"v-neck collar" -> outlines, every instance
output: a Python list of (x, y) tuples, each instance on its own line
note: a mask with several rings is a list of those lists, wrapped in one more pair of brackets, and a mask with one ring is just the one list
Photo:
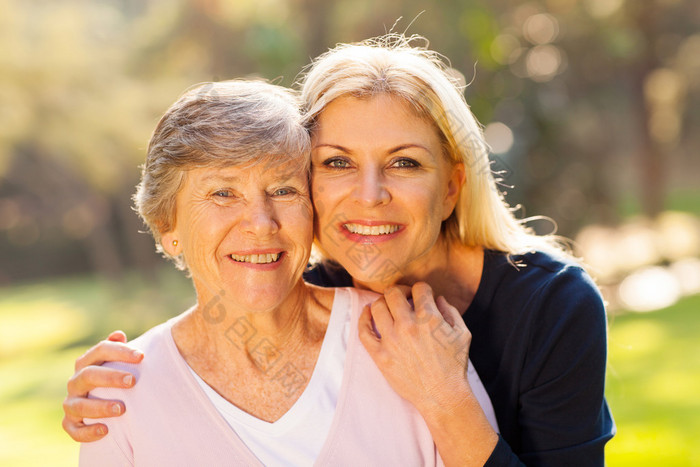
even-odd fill
[[(329, 431), (316, 460), (315, 465), (323, 464), (323, 459), (330, 453), (337, 437), (337, 428), (342, 418), (343, 410), (346, 404), (349, 384), (352, 379), (354, 357), (359, 340), (357, 333), (357, 316), (351, 311), (355, 309), (353, 302), (357, 300), (357, 295), (346, 289), (335, 289), (335, 293), (328, 328), (334, 330), (339, 322), (350, 313), (350, 330), (344, 362), (343, 375), (336, 408)], [(179, 352), (171, 333), (176, 318), (172, 318), (165, 324), (166, 342), (173, 366), (187, 387), (182, 390), (195, 394), (199, 403), (205, 411), (205, 415), (221, 431), (243, 457), (240, 461), (244, 462), (248, 465), (264, 466), (244, 443), (219, 412), (195, 378), (186, 362)], [(309, 383), (300, 397), (313, 397), (313, 394), (307, 395), (313, 381), (323, 377), (321, 369), (317, 363), (321, 360), (325, 351), (329, 351), (326, 347), (327, 340), (325, 336), (318, 360)], [(293, 410), (299, 400), (285, 413), (276, 423), (280, 421)]]

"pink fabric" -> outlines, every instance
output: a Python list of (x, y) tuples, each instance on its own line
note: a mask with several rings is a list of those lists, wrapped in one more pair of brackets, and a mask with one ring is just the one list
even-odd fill
[[(102, 440), (81, 445), (80, 466), (168, 465), (173, 466), (212, 465), (236, 465), (257, 466), (261, 465), (219, 414), (195, 380), (178, 351), (171, 334), (172, 320), (154, 328), (132, 342), (147, 355), (140, 365), (108, 364), (135, 373), (138, 383), (130, 390), (103, 388), (93, 391), (91, 396), (107, 399), (119, 399), (125, 402), (128, 411), (120, 418), (99, 420), (109, 426), (109, 435)], [(337, 289), (336, 294), (351, 294), (351, 329), (344, 369), (343, 381), (334, 419), (326, 441), (314, 465), (352, 466), (363, 465), (402, 466), (443, 466), (425, 423), (414, 407), (394, 393), (358, 339), (357, 321), (364, 305), (372, 301), (377, 295), (352, 289)]]

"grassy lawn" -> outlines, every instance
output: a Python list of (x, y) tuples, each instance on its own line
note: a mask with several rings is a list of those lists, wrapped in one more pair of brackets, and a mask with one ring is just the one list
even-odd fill
[(615, 466), (683, 466), (700, 465), (700, 454), (696, 448), (700, 430), (700, 327), (700, 295), (687, 298), (667, 309), (645, 314), (628, 314), (610, 319), (609, 362), (607, 396), (618, 426), (618, 433), (608, 446), (607, 453), (608, 465)]
[[(188, 281), (177, 272), (167, 269), (151, 277), (133, 275), (116, 282), (91, 278), (62, 279), (45, 283), (0, 289), (0, 466), (69, 466), (77, 464), (78, 445), (62, 432), (60, 425), (62, 417), (61, 401), (65, 395), (65, 382), (72, 371), (74, 359), (90, 345), (114, 329), (121, 328), (132, 337), (188, 307), (193, 302), (193, 293)], [(608, 380), (608, 398), (617, 422), (618, 434), (609, 445), (607, 452), (608, 466), (679, 466), (700, 465), (700, 456), (694, 446), (700, 433), (700, 354), (697, 342), (700, 335), (700, 296), (688, 298), (670, 308), (647, 314), (628, 314), (614, 317), (610, 324), (610, 358)]]
[(65, 395), (65, 382), (72, 373), (75, 358), (113, 329), (123, 329), (132, 337), (190, 306), (194, 302), (192, 287), (182, 274), (166, 269), (151, 277), (132, 275), (118, 282), (89, 278), (62, 279), (45, 283), (0, 289), (0, 466), (77, 466), (79, 445), (71, 440), (61, 429), (62, 412), (61, 403)]

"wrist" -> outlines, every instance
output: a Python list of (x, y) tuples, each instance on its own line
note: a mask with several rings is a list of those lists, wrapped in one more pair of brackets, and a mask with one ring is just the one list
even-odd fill
[(489, 422), (480, 404), (466, 380), (464, 383), (453, 386), (448, 393), (442, 394), (443, 397), (434, 399), (432, 403), (418, 409), (425, 421), (432, 435), (441, 457), (447, 466), (454, 465), (468, 466), (475, 465), (481, 466), (488, 460), (498, 441), (498, 435)]
[(463, 413), (474, 403), (478, 405), (477, 401), (466, 378), (460, 379), (449, 384), (445, 384), (431, 392), (416, 407), (423, 417), (426, 422), (430, 425), (440, 426), (452, 419), (455, 413)]

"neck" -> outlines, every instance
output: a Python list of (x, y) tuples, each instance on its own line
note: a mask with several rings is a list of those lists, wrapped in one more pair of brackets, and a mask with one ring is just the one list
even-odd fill
[(262, 351), (273, 359), (275, 353), (291, 352), (312, 341), (318, 340), (319, 328), (321, 339), (325, 330), (325, 323), (319, 323), (312, 311), (316, 302), (314, 294), (301, 279), (284, 301), (272, 310), (243, 310), (224, 298), (224, 294), (209, 294), (198, 289), (198, 305), (183, 316), (173, 329), (173, 336), (183, 356), (189, 362), (189, 356), (198, 355), (207, 355), (220, 361), (243, 359), (256, 363)]
[(441, 237), (424, 258), (411, 264), (402, 276), (394, 278), (390, 282), (374, 283), (364, 283), (354, 280), (354, 285), (359, 288), (369, 289), (381, 293), (390, 286), (398, 284), (411, 286), (417, 282), (426, 282), (431, 286), (435, 297), (441, 296), (463, 313), (471, 302), (480, 283), (483, 266), (484, 253), (482, 247), (469, 247), (456, 242), (449, 243)]

